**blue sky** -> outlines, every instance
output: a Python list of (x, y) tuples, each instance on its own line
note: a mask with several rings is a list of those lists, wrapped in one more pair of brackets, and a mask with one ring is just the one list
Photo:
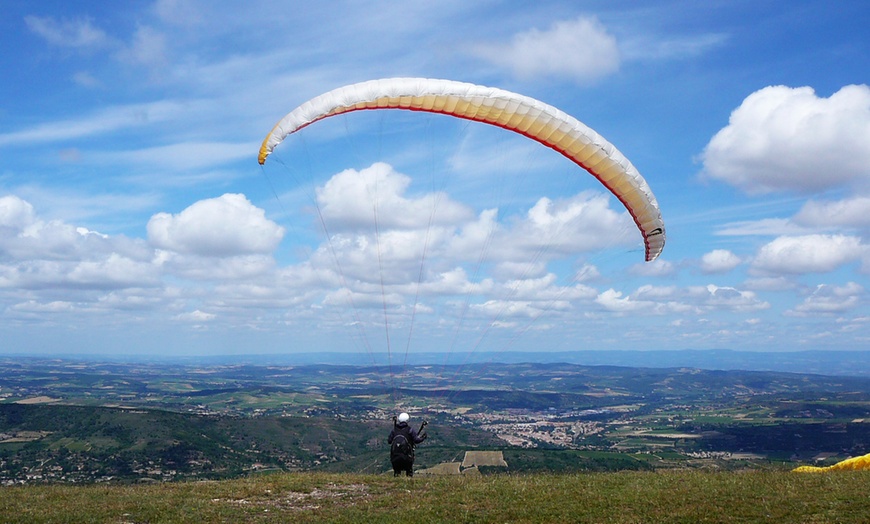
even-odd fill
[[(0, 351), (5, 353), (242, 354), (342, 351), (403, 354), (425, 351), (472, 352), (727, 348), (764, 351), (870, 348), (870, 86), (870, 11), (864, 1), (573, 1), (313, 2), (160, 0), (119, 2), (5, 1), (0, 6), (0, 71)], [(547, 148), (502, 130), (435, 115), (370, 111), (323, 120), (286, 140), (262, 169), (256, 160), (259, 143), (279, 118), (311, 97), (349, 83), (396, 76), (444, 78), (508, 89), (558, 107), (601, 133), (632, 161), (655, 191), (669, 234), (662, 258), (644, 264), (641, 238), (623, 208), (594, 179)]]

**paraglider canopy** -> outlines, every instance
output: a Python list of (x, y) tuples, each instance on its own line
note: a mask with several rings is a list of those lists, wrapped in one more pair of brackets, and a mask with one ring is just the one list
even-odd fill
[(797, 472), (804, 473), (808, 472), (812, 473), (819, 472), (844, 471), (853, 471), (870, 470), (870, 454), (846, 459), (830, 466), (823, 467), (813, 466), (801, 466), (794, 469), (793, 472)]
[(557, 151), (598, 179), (628, 210), (644, 239), (646, 261), (656, 260), (665, 245), (665, 228), (657, 202), (646, 181), (626, 157), (604, 138), (575, 118), (549, 105), (529, 97), (500, 89), (453, 81), (418, 78), (389, 78), (348, 85), (320, 95), (302, 104), (279, 121), (263, 141), (257, 161), (263, 165), (276, 146), (289, 135), (319, 120), (332, 116), (358, 110), (397, 109), (438, 113), (494, 125), (526, 136)]

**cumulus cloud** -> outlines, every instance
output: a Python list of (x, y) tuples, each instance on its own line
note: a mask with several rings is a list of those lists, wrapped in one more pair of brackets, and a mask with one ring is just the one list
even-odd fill
[(33, 207), (31, 204), (14, 195), (0, 196), (0, 227), (10, 232), (18, 232), (35, 221), (35, 215)]
[(736, 267), (741, 263), (741, 259), (729, 250), (722, 250), (720, 249), (704, 254), (701, 259), (701, 269), (705, 274), (724, 273), (730, 271)]
[(532, 301), (550, 302), (563, 299), (593, 299), (597, 294), (593, 289), (583, 285), (576, 285), (572, 287), (563, 287), (558, 285), (558, 277), (551, 273), (538, 278), (529, 278), (507, 281), (495, 290), (498, 295), (514, 300), (518, 299)]
[(466, 271), (460, 267), (456, 267), (433, 276), (424, 284), (423, 289), (427, 294), (442, 295), (470, 295), (475, 293), (482, 294), (489, 294), (494, 287), (492, 279), (484, 279), (476, 283), (471, 281)]
[(410, 194), (411, 180), (387, 164), (375, 164), (361, 171), (347, 170), (337, 174), (316, 191), (318, 209), (330, 234), (313, 252), (307, 266), (331, 269), (330, 283), (321, 280), (322, 306), (387, 307), (394, 316), (409, 312), (414, 304), (426, 303), (425, 310), (448, 315), (463, 310), (474, 314), (481, 322), (486, 314), (504, 317), (535, 317), (544, 312), (564, 311), (579, 302), (591, 302), (599, 291), (576, 282), (600, 277), (597, 268), (588, 265), (579, 270), (571, 285), (560, 284), (548, 267), (551, 262), (570, 259), (580, 253), (618, 245), (640, 244), (636, 228), (627, 213), (610, 209), (610, 196), (592, 190), (561, 199), (540, 198), (524, 212), (520, 210), (501, 216), (498, 209), (485, 209), (475, 216), (471, 208), (456, 202), (447, 193)]
[(700, 292), (700, 294), (703, 298), (702, 305), (710, 309), (721, 309), (740, 312), (755, 311), (769, 308), (770, 304), (766, 301), (760, 300), (754, 292), (741, 290), (731, 287), (722, 287), (711, 284), (705, 287), (706, 293)]
[(418, 229), (426, 228), (430, 224), (453, 224), (471, 217), (473, 213), (463, 205), (452, 201), (443, 194), (432, 193), (416, 198), (405, 196), (412, 180), (408, 176), (397, 172), (388, 164), (377, 163), (360, 171), (349, 169), (334, 176), (323, 186), (315, 190), (321, 214), (334, 230), (363, 229), (371, 230), (376, 226), (383, 228)]
[(561, 199), (540, 198), (522, 220), (514, 222), (509, 232), (510, 239), (504, 238), (504, 246), (521, 247), (528, 250), (546, 249), (561, 253), (567, 253), (604, 248), (609, 246), (625, 244), (635, 231), (627, 214), (617, 212), (609, 207), (610, 200), (608, 196), (602, 193), (588, 191), (570, 197)]
[(497, 278), (512, 279), (519, 279), (540, 276), (546, 272), (546, 263), (541, 260), (534, 260), (530, 262), (506, 261), (498, 263), (494, 269), (493, 273)]
[(488, 300), (482, 303), (471, 305), (471, 312), (490, 318), (492, 327), (515, 327), (522, 324), (504, 320), (522, 318), (535, 319), (544, 314), (556, 311), (570, 309), (570, 303), (566, 301), (553, 301), (545, 303), (536, 301), (514, 300)]
[(762, 247), (752, 262), (752, 268), (759, 271), (777, 274), (781, 273), (790, 274), (823, 273), (832, 271), (843, 265), (859, 260), (866, 251), (859, 238), (853, 236), (837, 235), (806, 235), (794, 237), (786, 236), (777, 238)]
[(142, 243), (122, 237), (110, 237), (94, 232), (82, 227), (76, 227), (59, 220), (46, 221), (38, 217), (30, 203), (16, 196), (0, 197), (0, 260), (22, 261), (35, 260), (79, 260), (118, 254), (136, 259), (148, 259), (148, 251)]
[(0, 287), (27, 289), (112, 289), (131, 285), (146, 286), (155, 285), (159, 274), (151, 264), (151, 252), (143, 242), (120, 236), (112, 237), (56, 220), (49, 221), (41, 220), (30, 203), (16, 196), (9, 195), (0, 198)]
[(133, 286), (154, 285), (158, 282), (159, 272), (149, 261), (135, 260), (113, 253), (102, 259), (90, 261), (88, 260), (79, 262), (69, 271), (68, 280), (71, 284), (86, 286), (112, 288)]
[(510, 43), (498, 45), (493, 44), (478, 46), (474, 51), (476, 55), (494, 64), (511, 70), (516, 76), (527, 79), (542, 76), (566, 78), (582, 83), (590, 82), (614, 73), (620, 68), (620, 55), (616, 40), (595, 17), (581, 17), (574, 20), (556, 22), (547, 30), (533, 29), (514, 35)]
[(687, 288), (681, 288), (674, 286), (656, 286), (648, 285), (642, 286), (629, 295), (613, 289), (600, 293), (594, 302), (611, 312), (661, 315), (666, 314), (700, 314), (714, 311), (747, 312), (769, 309), (771, 305), (757, 296), (753, 291), (741, 290), (731, 287), (722, 287), (710, 284), (706, 286), (691, 286)]
[(661, 315), (668, 313), (687, 313), (695, 311), (696, 307), (684, 301), (679, 290), (673, 287), (663, 287), (647, 285), (640, 287), (634, 292), (626, 296), (623, 292), (611, 289), (602, 292), (595, 298), (594, 302), (608, 311), (622, 314), (631, 313)]
[(782, 291), (791, 290), (797, 287), (795, 282), (790, 278), (783, 276), (760, 276), (748, 279), (744, 282), (744, 286), (748, 289), (759, 291)]
[(786, 314), (797, 316), (806, 316), (840, 314), (855, 308), (865, 294), (864, 288), (856, 283), (850, 282), (842, 286), (821, 285), (816, 287), (812, 294), (792, 310), (786, 312)]
[(115, 289), (133, 286), (152, 286), (158, 283), (159, 271), (146, 261), (132, 259), (119, 255), (108, 255), (90, 260), (74, 261), (40, 260), (29, 260), (0, 266), (0, 287), (36, 290), (47, 290), (56, 292), (66, 289), (88, 290)]
[(626, 313), (635, 311), (652, 309), (656, 303), (650, 301), (636, 300), (629, 296), (623, 296), (622, 292), (612, 289), (608, 289), (597, 296), (595, 302), (609, 311), (622, 313)]
[(197, 202), (176, 215), (161, 213), (154, 215), (147, 224), (148, 239), (155, 247), (173, 252), (210, 257), (226, 257), (230, 256), (271, 253), (284, 236), (284, 229), (265, 217), (264, 211), (252, 205), (243, 194), (225, 194), (220, 197)]
[(811, 87), (792, 88), (784, 86), (767, 87), (749, 95), (731, 115), (728, 126), (718, 132), (707, 145), (702, 155), (704, 176), (734, 185), (749, 193), (758, 194), (777, 191), (812, 192), (867, 182), (870, 177), (870, 147), (870, 88), (866, 85), (849, 85), (827, 98), (819, 97)]
[(362, 171), (348, 170), (336, 175), (316, 191), (319, 210), (330, 233), (329, 240), (316, 251), (312, 263), (332, 265), (337, 258), (346, 277), (368, 282), (382, 278), (389, 284), (416, 280), (424, 257), (427, 269), (437, 269), (429, 277), (464, 264), (494, 263), (494, 274), (499, 278), (536, 278), (547, 273), (547, 263), (552, 260), (612, 246), (637, 244), (640, 239), (628, 214), (610, 209), (610, 197), (599, 192), (587, 192), (561, 199), (540, 198), (527, 212), (500, 217), (497, 209), (485, 209), (475, 217), (471, 209), (454, 201), (446, 194), (435, 192), (409, 197), (410, 178), (395, 171), (387, 164), (376, 164)]
[(870, 196), (855, 196), (839, 201), (808, 201), (794, 217), (793, 221), (799, 224), (811, 227), (853, 227), (865, 229), (870, 228)]
[(199, 310), (195, 310), (190, 312), (180, 314), (176, 316), (176, 319), (181, 321), (198, 323), (203, 322), (207, 322), (215, 319), (216, 315), (212, 313), (207, 313)]
[(170, 252), (159, 252), (155, 259), (154, 263), (166, 272), (186, 279), (198, 281), (233, 281), (241, 279), (250, 279), (264, 275), (275, 268), (275, 260), (269, 255), (257, 254), (224, 255), (220, 257), (189, 254), (181, 254)]
[(545, 261), (583, 252), (592, 252), (617, 246), (630, 246), (640, 243), (640, 237), (628, 214), (611, 209), (608, 195), (592, 191), (586, 191), (570, 197), (555, 199), (541, 197), (525, 214), (508, 217), (499, 223), (497, 210), (488, 210), (480, 214), (478, 222), (467, 225), (455, 239), (451, 250), (456, 253), (474, 254), (481, 252), (481, 246), (485, 246), (490, 256), (495, 259), (525, 264), (534, 259)]
[(601, 276), (599, 269), (595, 266), (591, 264), (585, 264), (577, 270), (574, 275), (574, 281), (579, 282), (588, 282), (593, 281), (597, 279)]
[(663, 277), (672, 275), (675, 273), (676, 269), (673, 263), (659, 258), (652, 262), (633, 265), (630, 270), (632, 274), (648, 277)]

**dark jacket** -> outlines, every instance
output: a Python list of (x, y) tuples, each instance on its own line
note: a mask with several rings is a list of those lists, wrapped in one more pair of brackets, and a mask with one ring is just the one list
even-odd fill
[(397, 435), (402, 434), (413, 446), (424, 441), (426, 437), (425, 435), (419, 436), (415, 430), (409, 426), (407, 422), (400, 422), (395, 425), (388, 438), (388, 444), (391, 444)]

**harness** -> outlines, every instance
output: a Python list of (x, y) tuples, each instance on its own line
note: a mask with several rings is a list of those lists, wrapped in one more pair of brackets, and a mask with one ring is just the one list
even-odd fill
[(391, 461), (414, 459), (414, 445), (410, 437), (410, 427), (408, 426), (403, 428), (396, 428), (399, 430), (394, 437), (391, 446), (390, 456)]

